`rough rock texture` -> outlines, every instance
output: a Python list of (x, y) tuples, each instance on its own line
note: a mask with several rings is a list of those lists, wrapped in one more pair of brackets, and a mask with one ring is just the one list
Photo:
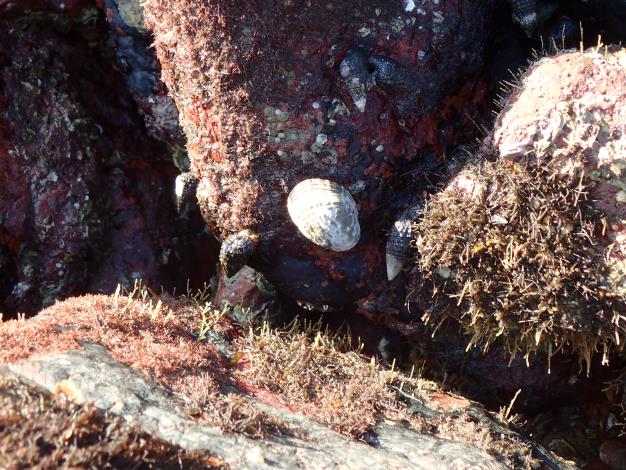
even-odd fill
[(626, 51), (610, 51), (603, 48), (584, 52), (570, 52), (539, 60), (516, 84), (497, 120), (493, 134), (480, 155), (484, 160), (469, 163), (442, 192), (431, 199), (422, 221), (417, 223), (419, 262), (425, 284), (432, 283), (422, 294), (429, 300), (434, 285), (434, 302), (427, 306), (425, 318), (437, 324), (446, 316), (457, 317), (472, 335), (470, 345), (479, 344), (486, 349), (493, 341), (502, 341), (513, 355), (541, 350), (550, 357), (555, 350), (575, 351), (590, 369), (594, 352), (601, 351), (605, 363), (611, 350), (620, 349), (623, 342), (626, 282)]
[(534, 64), (522, 81), (520, 90), (513, 92), (495, 124), (493, 144), (501, 157), (507, 160), (524, 163), (529, 153), (535, 155), (538, 161), (531, 164), (541, 165), (549, 158), (561, 160), (564, 172), (568, 170), (567, 165), (579, 152), (584, 154), (584, 170), (591, 179), (590, 196), (594, 205), (607, 217), (607, 241), (616, 245), (609, 256), (616, 262), (616, 288), (626, 296), (626, 179), (626, 51), (622, 50), (612, 54), (599, 50), (585, 53), (572, 52), (541, 60)]
[[(369, 468), (381, 466), (388, 468), (444, 469), (457, 468), (499, 469), (506, 468), (491, 457), (469, 446), (429, 436), (423, 436), (407, 430), (400, 425), (382, 427), (374, 432), (380, 444), (378, 449), (350, 441), (307, 420), (296, 416), (291, 424), (302, 428), (307, 434), (307, 439), (275, 438), (271, 442), (255, 441), (241, 436), (225, 434), (219, 430), (199, 425), (185, 416), (167, 391), (161, 387), (144, 379), (129, 368), (109, 358), (102, 348), (91, 346), (81, 352), (73, 351), (30, 362), (15, 368), (22, 375), (40, 384), (51, 391), (61, 388), (79, 403), (94, 403), (98, 408), (120, 415), (128, 422), (186, 449), (208, 449), (225, 460), (229, 465), (238, 468), (328, 468), (337, 465), (347, 465), (351, 468)], [(312, 446), (311, 441), (323, 442), (323, 449)]]
[[(338, 465), (350, 468), (524, 468), (534, 462), (529, 453), (549, 464), (569, 468), (532, 441), (522, 438), (475, 403), (443, 392), (432, 383), (382, 369), (353, 352), (342, 352), (320, 333), (307, 339), (306, 333), (275, 333), (268, 330), (245, 339), (224, 317), (210, 315), (207, 305), (196, 299), (150, 298), (148, 291), (135, 289), (129, 296), (120, 295), (73, 298), (52, 307), (33, 320), (4, 322), (0, 327), (3, 345), (2, 363), (14, 373), (78, 403), (95, 404), (99, 409), (122, 417), (125, 422), (189, 451), (205, 449), (221, 461), (237, 468), (327, 468)], [(332, 387), (351, 382), (364, 371), (371, 375), (368, 386), (377, 389), (375, 383), (386, 376), (381, 392), (397, 401), (391, 408), (382, 397), (374, 402), (379, 407), (376, 419), (359, 443), (322, 425), (326, 418), (301, 400), (311, 396), (332, 397)], [(294, 352), (313, 376), (304, 375), (287, 362), (281, 366), (292, 385), (277, 379), (271, 387), (255, 386), (251, 379), (259, 377), (252, 366), (279, 360), (281, 356), (268, 354), (275, 347)], [(341, 402), (342, 393), (327, 417), (340, 420), (354, 403)], [(337, 366), (330, 368), (325, 365), (329, 359)], [(12, 376), (2, 369), (4, 380)], [(359, 390), (354, 400), (363, 400)], [(372, 411), (361, 407), (362, 415)], [(31, 345), (26, 350), (19, 343)], [(318, 423), (305, 416), (315, 416)]]
[(79, 405), (68, 400), (65, 391), (58, 389), (52, 394), (39, 387), (12, 374), (5, 367), (0, 367), (0, 467), (4, 469), (49, 468), (61, 469), (78, 468), (153, 469), (193, 469), (226, 468), (224, 462), (205, 451), (187, 452), (179, 447), (155, 437), (140, 428), (128, 425), (123, 419), (110, 413), (103, 413), (92, 405)]
[(113, 291), (118, 282), (130, 285), (133, 279), (141, 277), (154, 286), (185, 286), (189, 264), (185, 257), (191, 241), (184, 232), (189, 223), (171, 224), (177, 217), (173, 197), (173, 181), (176, 173), (168, 146), (149, 137), (121, 78), (88, 42), (73, 40), (73, 34), (85, 32), (83, 20), (60, 25), (44, 19), (26, 18), (0, 22), (0, 217), (2, 221), (0, 228), (0, 302), (5, 312), (33, 312), (57, 299), (89, 289)]
[(231, 278), (227, 278), (223, 272), (219, 272), (217, 287), (212, 302), (217, 306), (231, 309), (230, 315), (243, 325), (259, 325), (265, 321), (274, 321), (280, 319), (283, 308), (282, 303), (275, 290), (261, 274), (246, 266)]
[[(489, 33), (494, 1), (392, 2), (353, 1), (333, 3), (294, 1), (253, 2), (152, 0), (143, 2), (146, 21), (155, 34), (155, 44), (163, 69), (163, 77), (179, 108), (193, 170), (200, 180), (198, 198), (206, 220), (224, 237), (248, 228), (260, 234), (259, 248), (249, 265), (265, 274), (280, 291), (315, 305), (349, 303), (387, 285), (384, 264), (385, 229), (391, 225), (387, 212), (396, 192), (402, 189), (401, 177), (426, 154), (442, 154), (448, 145), (460, 139), (473, 125), (463, 116), (475, 114), (485, 87), (476, 82), (484, 61), (484, 46)], [(290, 189), (308, 177), (329, 178), (351, 191), (358, 205), (363, 234), (359, 245), (343, 254), (318, 247), (301, 236), (287, 214), (286, 201)]]
[(78, 16), (84, 13), (86, 9), (95, 7), (95, 2), (92, 0), (21, 0), (17, 1), (13, 0), (0, 0), (0, 17), (12, 17), (19, 16), (33, 12), (38, 13), (42, 13), (61, 14), (65, 16)]
[(106, 46), (112, 53), (128, 88), (138, 106), (139, 112), (143, 115), (148, 135), (169, 144), (177, 165), (180, 171), (187, 171), (189, 164), (186, 157), (183, 134), (178, 122), (178, 111), (164, 84), (160, 80), (161, 70), (153, 49), (151, 48), (152, 38), (146, 30), (144, 24), (143, 11), (139, 0), (104, 0), (103, 7), (109, 27), (109, 36)]

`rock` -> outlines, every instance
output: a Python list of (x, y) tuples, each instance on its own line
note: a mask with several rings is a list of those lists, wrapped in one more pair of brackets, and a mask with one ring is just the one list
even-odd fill
[(179, 469), (183, 466), (192, 469), (225, 468), (225, 464), (205, 451), (185, 451), (179, 447), (157, 438), (137, 427), (130, 426), (120, 418), (110, 413), (101, 413), (94, 405), (78, 405), (66, 399), (65, 390), (60, 387), (53, 394), (20, 378), (1, 366), (0, 371), (0, 398), (2, 405), (0, 416), (0, 467), (5, 468), (77, 468), (93, 467), (146, 469), (150, 468)]
[[(568, 468), (535, 443), (515, 433), (475, 403), (444, 392), (430, 382), (383, 369), (355, 353), (338, 349), (340, 343), (319, 333), (293, 330), (286, 332), (264, 330), (242, 337), (238, 328), (198, 299), (161, 297), (152, 299), (146, 290), (138, 288), (127, 295), (80, 297), (57, 303), (32, 320), (8, 321), (0, 325), (2, 380), (26, 379), (57, 395), (62, 394), (79, 404), (93, 404), (108, 416), (117, 415), (136, 429), (189, 451), (206, 450), (217, 461), (238, 468), (328, 468), (336, 465), (351, 468), (525, 468), (534, 462), (530, 452), (561, 468)], [(221, 356), (211, 341), (199, 341), (198, 331), (210, 329), (231, 344), (232, 356)], [(348, 421), (368, 423), (361, 441), (353, 440)], [(334, 401), (335, 387), (358, 383), (364, 379), (367, 388), (349, 388)], [(298, 361), (276, 368), (275, 363), (289, 357)], [(272, 366), (272, 377), (262, 371)], [(325, 408), (333, 403), (332, 414)], [(297, 370), (310, 372), (301, 376)]]
[(217, 289), (213, 298), (213, 303), (218, 306), (231, 309), (231, 316), (242, 325), (259, 325), (266, 321), (281, 318), (282, 303), (272, 285), (259, 273), (246, 266), (231, 278), (227, 278), (224, 272), (219, 273)]
[(605, 441), (600, 447), (599, 454), (601, 460), (605, 463), (613, 470), (622, 470), (626, 469), (626, 442), (622, 439), (614, 439)]
[(425, 280), (424, 301), (435, 291), (435, 304), (426, 305), (426, 319), (436, 325), (445, 317), (457, 317), (472, 336), (470, 347), (479, 343), (483, 349), (500, 340), (512, 354), (542, 351), (550, 357), (556, 349), (576, 353), (590, 368), (594, 352), (601, 352), (605, 362), (611, 351), (620, 350), (625, 327), (615, 320), (626, 308), (626, 206), (620, 200), (626, 180), (626, 112), (626, 51), (591, 50), (584, 53), (572, 51), (539, 60), (519, 80), (498, 117), (492, 136), (479, 156), (462, 170), (443, 191), (432, 198), (422, 220), (416, 224), (421, 282)]
[[(161, 286), (184, 288), (192, 266), (202, 266), (197, 253), (189, 257), (192, 240), (186, 230), (202, 232), (202, 225), (193, 226), (193, 222), (173, 224), (177, 219), (173, 186), (176, 172), (168, 146), (145, 135), (142, 121), (119, 75), (104, 61), (95, 48), (69, 34), (58, 32), (52, 24), (40, 19), (23, 18), (0, 22), (0, 193), (0, 247), (3, 254), (0, 267), (2, 311), (11, 314), (17, 311), (32, 313), (58, 299), (90, 290), (112, 292), (118, 283), (129, 286), (140, 277), (157, 289)], [(210, 274), (214, 266), (209, 257), (203, 276)], [(214, 246), (203, 240), (204, 252)]]
[[(529, 71), (519, 92), (514, 92), (496, 122), (493, 139), (493, 144), (503, 159), (523, 164), (545, 165), (548, 159), (557, 160), (560, 173), (570, 173), (582, 170), (589, 179), (587, 183), (593, 207), (599, 210), (605, 226), (599, 236), (605, 245), (611, 246), (606, 255), (608, 291), (617, 296), (626, 296), (626, 131), (626, 51), (617, 49), (614, 53), (594, 51), (566, 53), (539, 61)], [(576, 163), (576, 156), (582, 150), (584, 155), (582, 163)], [(593, 74), (594, 80), (587, 80), (588, 74)], [(525, 159), (529, 153), (537, 158)]]
[(152, 38), (145, 28), (142, 8), (138, 0), (104, 0), (103, 7), (109, 27), (109, 36), (105, 49), (107, 53), (113, 55), (127, 87), (138, 106), (138, 110), (142, 114), (148, 135), (169, 144), (179, 171), (187, 171), (189, 165), (186, 155), (184, 138), (178, 122), (178, 111), (172, 99), (167, 95), (167, 90), (160, 79), (161, 71), (152, 46)]
[[(174, 5), (160, 0), (144, 1), (146, 23), (155, 35), (155, 45), (163, 70), (163, 77), (179, 108), (193, 170), (199, 179), (198, 201), (209, 226), (223, 239), (248, 229), (259, 237), (257, 250), (247, 264), (262, 273), (281, 293), (319, 308), (348, 305), (388, 286), (385, 264), (385, 237), (395, 215), (384, 212), (402, 190), (403, 174), (410, 173), (425, 155), (441, 155), (445, 147), (455, 141), (456, 130), (471, 130), (473, 125), (465, 116), (477, 114), (485, 86), (479, 79), (484, 62), (484, 48), (495, 2), (490, 1), (406, 3), (356, 1), (305, 5), (275, 1), (241, 7), (221, 0), (188, 1)], [(288, 194), (302, 179), (324, 178), (344, 187), (357, 203), (362, 236), (354, 248), (343, 253), (323, 248), (305, 239), (290, 218), (286, 206)]]
[[(607, 216), (610, 241), (618, 242), (616, 248), (626, 247), (626, 237), (623, 226), (626, 215), (626, 191), (622, 187), (626, 182), (626, 134), (623, 129), (626, 124), (626, 51), (620, 50), (613, 53), (588, 51), (584, 54), (572, 52), (541, 60), (534, 64), (522, 81), (521, 91), (513, 92), (495, 124), (493, 143), (502, 158), (524, 164), (526, 155), (530, 152), (537, 156), (537, 164), (541, 165), (548, 156), (562, 161), (563, 171), (567, 171), (568, 159), (572, 159), (581, 148), (586, 152), (585, 169), (593, 179), (592, 196), (595, 206)], [(589, 81), (587, 74), (592, 74), (595, 80)], [(622, 226), (615, 229), (614, 225)]]

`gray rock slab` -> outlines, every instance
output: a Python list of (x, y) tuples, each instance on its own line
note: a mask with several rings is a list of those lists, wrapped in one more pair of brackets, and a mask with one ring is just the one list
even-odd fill
[(113, 359), (102, 346), (86, 343), (83, 350), (71, 350), (42, 357), (34, 357), (9, 367), (12, 372), (53, 392), (61, 387), (70, 391), (74, 400), (80, 403), (92, 403), (102, 410), (107, 410), (121, 416), (127, 421), (187, 450), (206, 449), (222, 458), (234, 468), (243, 469), (405, 469), (443, 470), (454, 469), (505, 469), (495, 458), (472, 446), (418, 433), (398, 424), (380, 424), (370, 445), (351, 440), (299, 415), (257, 404), (259, 408), (304, 431), (305, 438), (279, 436), (261, 440), (256, 440), (200, 424), (187, 418), (173, 395), (163, 387), (150, 381), (139, 372)]

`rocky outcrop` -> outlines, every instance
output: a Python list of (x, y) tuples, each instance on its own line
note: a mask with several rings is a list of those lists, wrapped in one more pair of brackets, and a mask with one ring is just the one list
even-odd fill
[(28, 468), (125, 468), (148, 469), (157, 467), (164, 469), (192, 469), (227, 468), (224, 462), (205, 451), (186, 452), (182, 448), (155, 437), (139, 427), (130, 425), (111, 413), (99, 411), (94, 405), (80, 405), (67, 399), (63, 393), (51, 393), (0, 366), (0, 401), (2, 408), (0, 415), (0, 466), (7, 469)]
[[(348, 468), (521, 468), (541, 459), (559, 468), (567, 468), (535, 443), (519, 435), (475, 403), (441, 391), (433, 383), (381, 368), (354, 352), (342, 350), (339, 342), (314, 332), (258, 330), (247, 334), (199, 299), (154, 298), (144, 289), (137, 288), (128, 295), (80, 297), (58, 303), (33, 320), (4, 322), (0, 327), (2, 344), (2, 381), (26, 380), (57, 396), (63, 395), (78, 404), (95, 405), (109, 419), (116, 414), (140, 433), (146, 433), (187, 451), (208, 450), (216, 466), (221, 462), (236, 468), (327, 468), (338, 465)], [(359, 383), (362, 377), (365, 382), (358, 388), (345, 390), (332, 401), (338, 387)], [(257, 369), (265, 364), (274, 368), (274, 378), (264, 385), (269, 376)], [(29, 385), (32, 391), (48, 402), (51, 396)], [(0, 437), (10, 432), (0, 424)], [(274, 364), (290, 357), (293, 363)], [(326, 369), (327, 360), (337, 367)], [(350, 414), (353, 407), (359, 411), (357, 415)], [(354, 441), (355, 431), (361, 440)], [(348, 423), (364, 423), (355, 427)]]
[(550, 356), (554, 350), (575, 351), (590, 369), (593, 353), (600, 352), (605, 363), (611, 351), (621, 350), (626, 332), (621, 318), (626, 308), (626, 149), (626, 51), (599, 48), (585, 52), (571, 51), (539, 60), (515, 84), (496, 122), (493, 134), (478, 157), (457, 174), (443, 191), (432, 198), (422, 220), (416, 224), (419, 268), (425, 281), (437, 291), (435, 303), (426, 307), (426, 318), (437, 324), (443, 316), (456, 316), (473, 336), (470, 344), (488, 345), (501, 338), (511, 353), (542, 351)]
[[(480, 79), (495, 1), (402, 2), (351, 1), (332, 4), (275, 1), (240, 4), (218, 0), (172, 2), (156, 0), (144, 2), (146, 22), (153, 32), (164, 79), (179, 108), (193, 171), (198, 178), (198, 201), (209, 226), (224, 239), (250, 230), (256, 250), (248, 255), (247, 264), (261, 272), (281, 292), (322, 310), (348, 304), (389, 287), (384, 258), (386, 234), (398, 205), (402, 207), (405, 178), (426, 155), (439, 154), (473, 126), (467, 115), (478, 115), (485, 86)], [(298, 183), (311, 177), (329, 180), (350, 192), (356, 202), (362, 228), (359, 244), (344, 252), (324, 248), (304, 238), (287, 210), (287, 196)], [(422, 174), (416, 173), (413, 180), (426, 184)]]
[[(203, 234), (199, 217), (191, 221), (178, 218), (174, 202), (174, 179), (177, 171), (172, 161), (172, 142), (162, 142), (150, 137), (120, 74), (99, 54), (97, 32), (91, 24), (69, 18), (62, 25), (46, 17), (32, 16), (0, 21), (0, 219), (0, 290), (2, 310), (8, 313), (19, 311), (33, 313), (57, 299), (89, 290), (112, 292), (118, 283), (131, 285), (134, 279), (143, 278), (157, 289), (163, 286), (184, 288), (187, 278), (193, 276), (190, 258), (193, 231)], [(94, 42), (74, 41), (72, 34), (95, 34)], [(208, 277), (213, 269), (209, 253), (203, 274)], [(215, 248), (208, 240), (206, 247), (192, 256)]]

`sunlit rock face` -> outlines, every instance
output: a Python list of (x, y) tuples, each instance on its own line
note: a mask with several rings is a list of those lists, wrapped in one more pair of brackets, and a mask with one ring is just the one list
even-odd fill
[[(216, 0), (144, 1), (146, 23), (155, 33), (155, 45), (163, 70), (163, 77), (179, 108), (193, 171), (199, 181), (197, 196), (206, 221), (223, 239), (247, 229), (256, 234), (255, 251), (246, 262), (262, 272), (281, 292), (314, 305), (344, 305), (387, 286), (385, 259), (385, 237), (394, 219), (389, 210), (406, 174), (421, 180), (415, 169), (425, 155), (440, 155), (472, 126), (468, 118), (482, 100), (484, 88), (478, 79), (483, 66), (494, 1), (369, 1), (325, 2), (277, 1), (244, 3)], [(309, 178), (325, 179), (346, 189), (357, 204), (360, 236), (356, 247), (340, 252), (317, 245), (302, 235), (287, 211), (287, 196), (298, 183)]]
[(521, 91), (512, 94), (496, 123), (493, 144), (503, 159), (517, 163), (528, 162), (540, 166), (552, 161), (557, 161), (560, 173), (565, 174), (582, 170), (588, 179), (587, 189), (592, 204), (600, 213), (603, 220), (602, 242), (608, 246), (607, 261), (611, 266), (609, 284), (621, 295), (626, 296), (626, 53), (623, 49), (610, 53), (605, 48), (592, 51), (566, 53), (537, 62), (523, 81)]
[(422, 219), (415, 225), (424, 299), (432, 297), (426, 318), (436, 324), (442, 315), (456, 316), (473, 336), (472, 343), (487, 346), (500, 338), (512, 353), (556, 350), (575, 351), (589, 368), (592, 356), (597, 350), (607, 359), (610, 352), (621, 348), (626, 331), (622, 316), (626, 308), (626, 87), (626, 50), (600, 47), (586, 52), (570, 51), (536, 61), (512, 88), (482, 153), (455, 176), (445, 189), (431, 199)]

